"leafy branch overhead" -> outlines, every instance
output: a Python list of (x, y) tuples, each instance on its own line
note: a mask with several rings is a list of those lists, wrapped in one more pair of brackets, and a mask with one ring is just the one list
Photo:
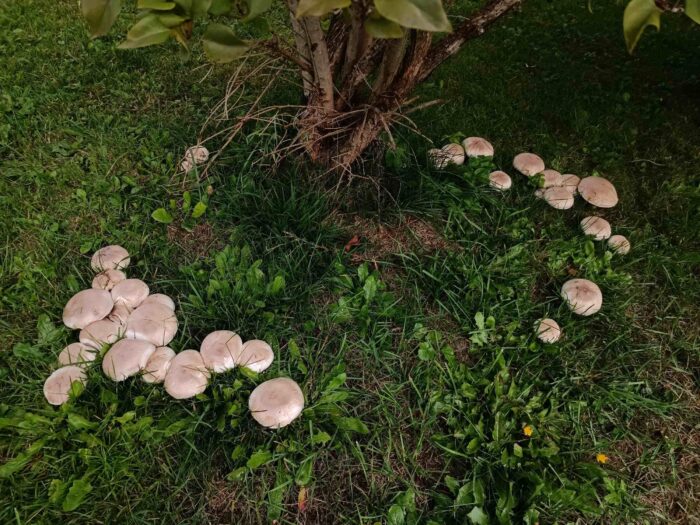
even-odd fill
[(646, 28), (651, 26), (660, 31), (661, 19), (661, 15), (666, 12), (676, 13), (683, 12), (692, 20), (696, 23), (700, 24), (700, 0), (685, 0), (684, 6), (680, 6), (677, 2), (671, 2), (668, 0), (631, 0), (626, 6), (623, 17), (623, 32), (627, 48), (630, 53), (634, 50)]

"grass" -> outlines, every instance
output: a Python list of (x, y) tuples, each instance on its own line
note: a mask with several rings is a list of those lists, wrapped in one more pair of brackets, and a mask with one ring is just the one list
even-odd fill
[[(113, 49), (118, 36), (90, 43), (72, 2), (34, 0), (0, 7), (0, 174), (0, 218), (4, 242), (0, 268), (1, 389), (0, 446), (1, 523), (254, 523), (275, 520), (286, 523), (480, 523), (487, 514), (492, 523), (692, 523), (698, 521), (698, 320), (700, 316), (700, 240), (696, 220), (700, 207), (697, 142), (700, 32), (684, 23), (671, 22), (658, 34), (646, 34), (634, 58), (626, 55), (619, 28), (621, 7), (599, 3), (590, 14), (580, 2), (534, 0), (442, 68), (420, 92), (425, 99), (438, 97), (449, 102), (414, 116), (423, 133), (439, 144), (456, 133), (486, 135), (497, 145), (494, 164), (507, 170), (514, 152), (536, 150), (554, 167), (581, 175), (597, 172), (613, 180), (622, 202), (604, 216), (633, 242), (631, 255), (609, 257), (603, 244), (586, 242), (577, 223), (589, 211), (579, 202), (571, 212), (559, 212), (532, 198), (532, 188), (516, 176), (514, 190), (501, 196), (486, 189), (488, 164), (435, 172), (426, 166), (426, 143), (417, 136), (397, 133), (398, 151), (388, 156), (386, 177), (393, 182), (392, 202), (381, 206), (355, 189), (351, 206), (319, 191), (303, 165), (289, 164), (273, 177), (245, 160), (271, 140), (263, 134), (237, 141), (203, 184), (172, 179), (179, 153), (193, 142), (229, 71), (206, 72), (159, 48), (123, 54)], [(216, 377), (206, 394), (191, 402), (172, 402), (161, 389), (134, 381), (112, 384), (95, 369), (84, 393), (57, 411), (44, 403), (41, 387), (61, 348), (75, 337), (59, 323), (62, 307), (72, 294), (90, 284), (89, 254), (106, 243), (123, 244), (134, 256), (128, 274), (175, 298), (181, 325), (173, 349), (195, 348), (212, 329), (230, 329), (271, 342), (278, 359), (260, 378), (238, 371)], [(278, 432), (263, 431), (247, 414), (246, 396), (257, 383), (281, 374), (301, 383), (308, 407), (300, 421)], [(590, 318), (572, 316), (557, 297), (561, 283), (574, 274), (596, 280), (605, 294), (604, 310)], [(533, 338), (532, 324), (545, 314), (557, 318), (565, 331), (563, 342), (545, 347)], [(200, 219), (185, 218), (183, 190), (208, 207)], [(152, 221), (150, 213), (175, 201), (175, 221), (167, 226)], [(356, 234), (362, 243), (347, 253), (343, 246)], [(280, 87), (275, 97), (296, 96)]]

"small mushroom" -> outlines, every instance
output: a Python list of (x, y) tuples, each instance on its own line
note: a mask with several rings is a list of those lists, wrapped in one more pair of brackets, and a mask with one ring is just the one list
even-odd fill
[(152, 294), (147, 297), (140, 306), (144, 306), (153, 303), (157, 303), (167, 307), (173, 311), (175, 311), (175, 304), (173, 300), (168, 296), (164, 294)]
[(148, 341), (157, 346), (164, 346), (171, 342), (177, 333), (178, 323), (174, 311), (160, 303), (150, 303), (152, 304), (142, 305), (135, 309), (128, 318), (126, 324), (125, 336), (130, 339), (135, 339)]
[(108, 269), (97, 274), (92, 281), (92, 288), (110, 291), (116, 284), (126, 279), (125, 273), (120, 270)]
[(44, 384), (43, 391), (45, 397), (51, 405), (61, 405), (69, 400), (73, 382), (81, 382), (84, 386), (87, 382), (87, 376), (85, 370), (79, 366), (65, 366), (54, 371), (47, 379)]
[(274, 359), (274, 353), (269, 344), (261, 340), (250, 340), (243, 345), (240, 353), (235, 358), (235, 365), (247, 368), (252, 371), (259, 373), (267, 369), (272, 363)]
[(203, 146), (194, 146), (187, 149), (180, 166), (181, 170), (188, 172), (196, 165), (199, 165), (207, 161), (209, 157), (209, 152), (207, 148)]
[(149, 359), (156, 349), (155, 345), (147, 341), (128, 339), (122, 339), (114, 344), (103, 357), (102, 365), (102, 369), (106, 376), (115, 381), (119, 382), (137, 374), (144, 369)]
[(555, 343), (560, 339), (561, 333), (561, 328), (555, 320), (548, 318), (540, 320), (537, 327), (537, 338), (546, 343)]
[(170, 362), (170, 366), (165, 376), (164, 385), (165, 389), (170, 396), (176, 399), (183, 399), (190, 398), (203, 392), (207, 388), (209, 377), (209, 372), (206, 367), (200, 353), (195, 350), (186, 350), (176, 355)]
[(574, 196), (569, 190), (563, 187), (555, 186), (544, 189), (543, 199), (552, 207), (560, 210), (569, 209), (574, 206)]
[(546, 190), (543, 188), (537, 188), (533, 193), (534, 197), (538, 199), (544, 199), (544, 194)]
[(289, 424), (300, 415), (304, 407), (304, 396), (298, 384), (289, 378), (280, 377), (263, 382), (254, 389), (249, 397), (249, 409), (254, 419), (263, 426), (269, 428), (282, 428)]
[(582, 178), (578, 186), (578, 191), (584, 200), (597, 207), (604, 208), (613, 208), (618, 202), (618, 196), (615, 188), (606, 178), (595, 176)]
[(512, 181), (510, 176), (506, 173), (502, 171), (495, 171), (489, 174), (489, 183), (492, 188), (499, 190), (505, 190), (510, 189), (512, 185)]
[(531, 177), (540, 173), (545, 169), (544, 161), (538, 155), (531, 153), (521, 153), (516, 155), (513, 161), (513, 165), (515, 169), (524, 175)]
[(584, 316), (589, 316), (598, 312), (602, 308), (603, 297), (600, 288), (593, 282), (589, 280), (577, 278), (565, 282), (561, 290), (561, 295), (571, 310), (575, 313)]
[(207, 368), (217, 373), (221, 373), (234, 368), (236, 365), (236, 357), (241, 354), (243, 344), (240, 336), (234, 332), (226, 330), (219, 330), (211, 333), (206, 336), (202, 342), (200, 349), (201, 356)]
[(562, 186), (562, 176), (560, 172), (556, 170), (552, 169), (546, 169), (541, 172), (543, 183), (542, 188), (547, 188), (555, 186)]
[(99, 272), (109, 269), (121, 270), (127, 267), (130, 262), (130, 256), (126, 249), (117, 245), (110, 245), (97, 250), (93, 255), (91, 261), (91, 266), (94, 271)]
[(601, 217), (595, 216), (588, 216), (581, 220), (580, 224), (581, 228), (585, 235), (592, 237), (597, 241), (608, 239), (611, 235), (611, 226), (609, 222)]
[(66, 326), (73, 329), (81, 329), (94, 322), (104, 318), (110, 313), (114, 305), (110, 292), (105, 290), (89, 289), (78, 292), (70, 299), (63, 310), (63, 321)]
[(464, 150), (460, 144), (452, 143), (446, 145), (439, 149), (433, 149), (429, 150), (428, 154), (435, 166), (440, 170), (450, 164), (460, 165), (464, 163), (465, 157)]
[(125, 304), (120, 302), (115, 304), (113, 308), (108, 317), (109, 320), (116, 322), (124, 326), (133, 309)]
[(578, 186), (580, 182), (580, 178), (573, 174), (562, 174), (560, 181), (560, 186), (567, 188), (573, 195), (578, 195)]
[(111, 291), (112, 298), (115, 304), (122, 303), (132, 309), (137, 307), (148, 297), (149, 291), (148, 285), (139, 279), (125, 279), (114, 286)]
[(163, 382), (168, 371), (172, 360), (176, 354), (172, 349), (166, 346), (162, 346), (155, 349), (154, 353), (149, 358), (144, 369), (142, 377), (143, 381), (147, 383), (161, 383)]
[(494, 149), (491, 143), (485, 139), (480, 137), (469, 137), (462, 141), (462, 146), (468, 157), (475, 157), (486, 156), (493, 157), (494, 153)]
[(94, 348), (80, 342), (76, 342), (68, 345), (58, 354), (58, 361), (62, 366), (75, 365), (85, 365), (95, 360), (97, 352)]
[(93, 322), (80, 331), (79, 336), (80, 343), (98, 350), (100, 350), (104, 344), (112, 344), (122, 337), (123, 333), (123, 326), (118, 322), (113, 321), (108, 318)]
[(631, 249), (631, 243), (625, 236), (617, 234), (612, 236), (608, 240), (608, 246), (616, 253), (622, 255), (628, 254)]

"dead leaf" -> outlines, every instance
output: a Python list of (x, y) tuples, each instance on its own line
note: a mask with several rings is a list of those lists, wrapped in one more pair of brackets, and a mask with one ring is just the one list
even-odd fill
[(352, 248), (360, 245), (360, 241), (359, 236), (355, 235), (348, 241), (349, 242), (345, 245), (344, 250), (347, 254)]

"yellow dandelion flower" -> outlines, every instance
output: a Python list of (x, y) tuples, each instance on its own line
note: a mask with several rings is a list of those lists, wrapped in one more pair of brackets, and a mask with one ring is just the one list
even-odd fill
[(532, 436), (533, 432), (533, 428), (529, 425), (525, 425), (523, 428), (523, 433), (528, 437)]
[(609, 458), (608, 457), (607, 455), (602, 453), (598, 453), (596, 456), (596, 458), (597, 462), (603, 464), (607, 463)]

